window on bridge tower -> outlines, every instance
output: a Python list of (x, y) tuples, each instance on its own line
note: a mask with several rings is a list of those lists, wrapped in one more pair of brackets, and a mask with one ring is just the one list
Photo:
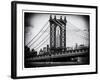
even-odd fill
[(56, 48), (60, 47), (60, 27), (58, 25), (56, 28)]

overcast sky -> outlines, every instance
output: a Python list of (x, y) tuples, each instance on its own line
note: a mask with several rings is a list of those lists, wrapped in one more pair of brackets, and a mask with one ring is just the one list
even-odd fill
[[(76, 43), (80, 45), (80, 44), (84, 44), (88, 45), (89, 44), (88, 40), (89, 40), (88, 34), (89, 36), (88, 32), (89, 34), (89, 16), (83, 15), (73, 15), (69, 14), (69, 16), (67, 13), (67, 15), (56, 15), (57, 19), (61, 18), (59, 17), (62, 16), (62, 18), (65, 16), (66, 16), (67, 23), (66, 28), (66, 47), (74, 47)], [(25, 13), (24, 17), (25, 21), (24, 19), (25, 29), (24, 28), (25, 32), (25, 45), (29, 42), (30, 42), (32, 38), (33, 38), (35, 39), (31, 42), (35, 43), (30, 47), (31, 49), (35, 47), (37, 47), (41, 44), (38, 43), (46, 36), (48, 36), (48, 37), (45, 38), (48, 38), (49, 37), (48, 35), (49, 33), (49, 29), (50, 31), (49, 26), (49, 20), (50, 14), (45, 14), (41, 13), (43, 14), (37, 13)], [(44, 35), (43, 33), (42, 37), (37, 40), (37, 38), (39, 37), (34, 38), (36, 36), (36, 34), (38, 34), (41, 29), (47, 22), (46, 28), (45, 26), (44, 30), (37, 36), (41, 35), (44, 31)], [(46, 47), (47, 44), (51, 44), (50, 43), (49, 39), (50, 40), (49, 38), (48, 41), (38, 49), (35, 50), (39, 50), (43, 47)], [(48, 26), (48, 28), (45, 32), (45, 30)], [(54, 17), (54, 14), (51, 16)]]

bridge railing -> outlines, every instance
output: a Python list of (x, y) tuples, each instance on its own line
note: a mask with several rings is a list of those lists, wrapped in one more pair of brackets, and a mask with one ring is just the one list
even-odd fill
[(39, 55), (29, 59), (27, 60), (37, 60), (46, 59), (53, 58), (66, 57), (71, 57), (80, 56), (84, 56), (89, 54), (89, 49), (88, 48), (86, 49), (82, 49), (72, 50), (64, 52), (62, 52), (56, 53), (58, 52), (54, 53), (51, 53), (43, 55)]

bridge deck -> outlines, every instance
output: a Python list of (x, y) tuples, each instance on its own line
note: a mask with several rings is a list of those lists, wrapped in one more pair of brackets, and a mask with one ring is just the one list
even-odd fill
[(78, 52), (66, 53), (68, 52), (62, 53), (57, 53), (49, 55), (39, 56), (28, 59), (29, 61), (32, 60), (41, 60), (46, 59), (55, 58), (68, 57), (74, 57), (81, 56), (85, 56), (89, 54), (88, 51), (89, 50), (85, 51), (80, 52), (82, 51)]

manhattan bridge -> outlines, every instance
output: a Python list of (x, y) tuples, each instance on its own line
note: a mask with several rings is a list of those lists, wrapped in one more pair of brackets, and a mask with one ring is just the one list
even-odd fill
[[(89, 46), (83, 45), (85, 44), (79, 45), (78, 46), (77, 42), (74, 48), (70, 47), (66, 47), (66, 39), (69, 39), (65, 36), (67, 36), (66, 32), (67, 30), (71, 30), (72, 29), (75, 35), (77, 35), (77, 37), (79, 37), (85, 40), (89, 40), (89, 37), (83, 35), (77, 34), (77, 30), (78, 31), (80, 31), (86, 35), (87, 35), (89, 34), (85, 32), (77, 27), (66, 19), (66, 17), (62, 18), (62, 17), (61, 15), (59, 19), (58, 19), (55, 14), (54, 19), (51, 15), (49, 19), (37, 34), (25, 45), (25, 65), (26, 69), (28, 67), (34, 67), (49, 66), (62, 65), (66, 65), (83, 64), (89, 64)], [(33, 47), (32, 47), (35, 43), (39, 40), (40, 38), (40, 40), (37, 45)], [(45, 47), (42, 45), (46, 44)], [(32, 50), (30, 50), (31, 46), (32, 48)], [(46, 35), (45, 32), (48, 32)], [(47, 44), (45, 43), (50, 42)]]

